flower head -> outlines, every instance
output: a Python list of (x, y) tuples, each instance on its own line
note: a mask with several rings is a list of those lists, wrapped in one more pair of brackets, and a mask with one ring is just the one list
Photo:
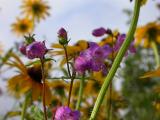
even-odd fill
[(33, 31), (33, 21), (27, 18), (21, 18), (23, 19), (17, 18), (17, 22), (16, 22), (11, 25), (12, 27), (12, 31), (16, 33), (16, 34), (20, 36), (20, 35), (24, 35), (29, 33)]
[(43, 40), (43, 42), (38, 42), (36, 41), (30, 44), (26, 47), (26, 56), (30, 59), (39, 58), (43, 58), (47, 51), (47, 49)]
[[(8, 91), (12, 94), (17, 98), (21, 97), (21, 96), (26, 94), (27, 92), (31, 91), (31, 96), (33, 101), (39, 100), (40, 96), (42, 96), (42, 90), (43, 86), (42, 79), (41, 65), (39, 64), (35, 64), (29, 67), (26, 67), (19, 57), (13, 53), (11, 53), (11, 59), (13, 59), (14, 60), (9, 60), (5, 63), (7, 64), (11, 67), (17, 68), (18, 69), (18, 73), (12, 77), (7, 81), (8, 85), (7, 84), (8, 90)], [(49, 85), (50, 85), (48, 81), (47, 80), (46, 85), (46, 103), (48, 106), (51, 102), (52, 98), (51, 91)], [(47, 71), (48, 74), (48, 69), (46, 69)]]
[(69, 107), (65, 106), (60, 106), (62, 107), (57, 108), (55, 115), (56, 116), (52, 119), (57, 120), (80, 120), (80, 112), (78, 111), (72, 111)]
[(156, 22), (153, 22), (149, 23), (147, 25), (143, 26), (137, 28), (135, 36), (135, 41), (136, 39), (135, 44), (136, 46), (140, 45), (146, 48), (149, 47), (151, 47), (151, 44), (150, 44), (152, 41), (158, 43), (156, 44), (160, 44), (160, 24)]
[(80, 73), (84, 73), (87, 70), (98, 71), (102, 70), (105, 74), (106, 72), (106, 68), (104, 63), (106, 58), (107, 58), (107, 57), (111, 52), (112, 51), (109, 45), (104, 45), (106, 46), (101, 47), (97, 44), (93, 42), (90, 42), (89, 44), (89, 48), (79, 54), (81, 55), (76, 58), (74, 66), (76, 70)]
[(67, 31), (63, 28), (62, 28), (58, 31), (57, 35), (58, 33), (59, 43), (62, 45), (68, 44), (69, 41), (68, 40)]
[(49, 10), (50, 8), (47, 4), (47, 3), (42, 0), (24, 0), (22, 7), (23, 11), (22, 13), (23, 13), (30, 18), (34, 20), (37, 20), (38, 22), (42, 19), (46, 19), (44, 18), (49, 15), (48, 9)]

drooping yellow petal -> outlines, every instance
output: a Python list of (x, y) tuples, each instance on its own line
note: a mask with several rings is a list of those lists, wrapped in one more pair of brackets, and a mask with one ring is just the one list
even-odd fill
[(160, 77), (160, 66), (157, 70), (151, 71), (146, 73), (142, 76), (139, 78), (143, 78), (154, 77)]

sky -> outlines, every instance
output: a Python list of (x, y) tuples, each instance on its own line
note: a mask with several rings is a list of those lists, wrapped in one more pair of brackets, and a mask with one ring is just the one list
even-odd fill
[[(122, 32), (126, 32), (128, 30), (128, 26), (125, 24), (128, 19), (128, 17), (121, 11), (125, 8), (133, 9), (134, 4), (129, 2), (129, 0), (48, 0), (49, 5), (51, 6), (50, 15), (45, 21), (41, 21), (36, 27), (35, 32), (37, 40), (43, 40), (45, 39), (47, 43), (53, 43), (57, 42), (57, 32), (62, 26), (67, 30), (72, 43), (74, 43), (78, 40), (82, 39), (94, 41), (96, 38), (91, 35), (92, 30), (99, 27), (111, 28), (112, 29), (117, 29)], [(21, 17), (20, 11), (20, 7), (23, 0), (0, 0), (0, 41), (3, 45), (4, 50), (6, 50), (11, 47), (12, 47), (14, 42), (21, 42), (23, 38), (19, 38), (11, 32), (11, 24), (16, 21), (16, 17)], [(160, 13), (158, 11), (155, 6), (156, 1), (148, 0), (147, 5), (142, 7), (139, 20), (138, 25), (143, 25), (147, 23), (155, 20)], [(0, 101), (1, 105), (0, 110), (0, 114), (5, 112), (11, 109), (11, 105), (16, 101), (10, 99), (6, 95), (1, 97), (0, 96)], [(5, 83), (0, 83), (1, 87), (5, 88)], [(5, 97), (5, 102), (4, 100)]]
[[(108, 28), (121, 30), (119, 31), (124, 32), (128, 31), (128, 27), (125, 23), (128, 19), (126, 15), (121, 11), (125, 8), (133, 9), (133, 3), (130, 3), (129, 0), (48, 0), (49, 5), (51, 6), (50, 15), (45, 21), (41, 21), (36, 27), (35, 31), (34, 32), (36, 35), (37, 39), (42, 40), (44, 39), (49, 43), (57, 42), (57, 31), (62, 27), (64, 27), (68, 32), (71, 39), (71, 42), (75, 43), (77, 40), (82, 39), (90, 40), (94, 41), (96, 39), (91, 35), (91, 31), (94, 29), (102, 26)], [(4, 46), (5, 50), (12, 46), (15, 41), (19, 42), (23, 40), (22, 38), (18, 38), (15, 34), (11, 32), (11, 24), (16, 21), (16, 17), (22, 17), (20, 13), (20, 7), (23, 0), (0, 0), (0, 28), (1, 26), (0, 33), (0, 41)], [(148, 23), (146, 22), (154, 21), (157, 16), (159, 15), (158, 11), (155, 7), (155, 1), (149, 0), (149, 1), (146, 6), (142, 7), (142, 8), (139, 21), (139, 25), (142, 25)]]

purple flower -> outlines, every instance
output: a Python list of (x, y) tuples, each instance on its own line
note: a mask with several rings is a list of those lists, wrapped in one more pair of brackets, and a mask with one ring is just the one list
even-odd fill
[(80, 73), (81, 74), (82, 74), (87, 70), (98, 71), (102, 70), (103, 73), (106, 74), (106, 68), (105, 63), (104, 65), (105, 60), (112, 51), (112, 50), (109, 45), (104, 45), (106, 46), (100, 47), (97, 43), (93, 42), (90, 42), (89, 44), (89, 48), (86, 50), (80, 53), (80, 54), (81, 55), (76, 58), (74, 66), (76, 71)]
[(72, 111), (69, 107), (65, 106), (60, 106), (62, 107), (57, 108), (55, 115), (56, 116), (52, 119), (55, 120), (80, 120), (80, 112), (78, 111)]
[[(118, 38), (114, 46), (113, 50), (116, 52), (118, 52), (118, 51), (122, 45), (126, 37), (126, 34), (120, 34), (118, 37)], [(134, 46), (133, 42), (132, 42), (128, 49), (128, 51), (127, 50), (126, 54), (127, 56), (129, 51), (131, 53), (135, 53), (136, 51), (136, 50)]]
[(57, 32), (59, 33), (57, 33), (59, 38), (62, 38), (66, 40), (68, 39), (67, 32), (64, 28), (62, 28)]
[(20, 52), (24, 55), (26, 55), (26, 48), (27, 46), (23, 44), (19, 47)]
[(45, 45), (44, 41), (42, 42), (38, 42), (36, 41), (30, 44), (26, 47), (26, 56), (30, 59), (39, 58), (43, 58), (46, 53), (48, 50)]
[(106, 35), (106, 29), (102, 27), (95, 29), (92, 31), (92, 35), (96, 37), (100, 37), (104, 35), (105, 33)]

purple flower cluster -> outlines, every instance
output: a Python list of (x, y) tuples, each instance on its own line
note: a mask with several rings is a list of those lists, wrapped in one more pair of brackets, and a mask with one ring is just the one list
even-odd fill
[(43, 42), (33, 41), (32, 43), (27, 45), (25, 44), (21, 45), (19, 49), (22, 54), (26, 56), (30, 59), (39, 58), (43, 58), (46, 53), (48, 50), (45, 45), (45, 44), (44, 40)]
[(80, 112), (78, 111), (72, 111), (69, 107), (65, 106), (60, 106), (62, 107), (57, 108), (55, 115), (53, 119), (54, 120), (80, 120)]
[(81, 74), (82, 74), (87, 70), (98, 71), (102, 70), (105, 75), (106, 73), (106, 67), (104, 63), (104, 62), (107, 57), (111, 52), (112, 50), (110, 46), (108, 45), (104, 45), (106, 46), (100, 47), (97, 43), (93, 42), (90, 42), (89, 44), (89, 48), (86, 50), (80, 53), (80, 55), (76, 58), (74, 66), (76, 71), (80, 73)]
[[(80, 55), (76, 58), (74, 66), (76, 71), (81, 74), (82, 74), (87, 70), (98, 71), (102, 70), (103, 74), (106, 74), (107, 72), (107, 71), (106, 67), (104, 63), (106, 58), (112, 53), (117, 53), (122, 45), (126, 37), (126, 35), (124, 34), (119, 34), (119, 35), (115, 44), (111, 48), (109, 45), (105, 45), (101, 47), (96, 43), (92, 42), (89, 43), (89, 48), (86, 50), (81, 52)], [(99, 28), (93, 32), (95, 35), (95, 32), (97, 36), (100, 35), (107, 33), (105, 32), (107, 31), (103, 28)], [(134, 46), (133, 42), (132, 42), (127, 52), (126, 53), (126, 57), (130, 51), (130, 53), (135, 53), (136, 51), (135, 47)]]

